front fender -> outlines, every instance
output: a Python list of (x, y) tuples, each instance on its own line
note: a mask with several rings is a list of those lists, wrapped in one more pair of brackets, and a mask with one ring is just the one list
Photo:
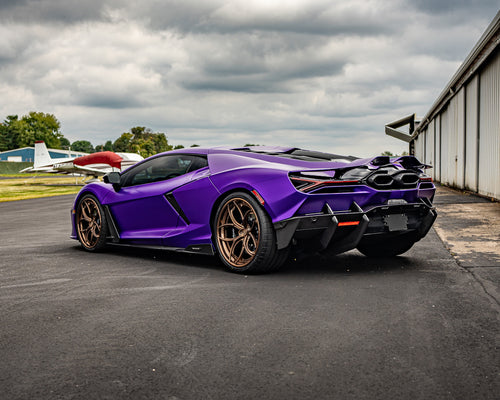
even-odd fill
[(84, 186), (78, 193), (75, 198), (71, 211), (71, 219), (72, 229), (70, 237), (73, 239), (77, 239), (76, 226), (76, 209), (80, 200), (84, 195), (89, 194), (93, 194), (101, 204), (105, 204), (106, 198), (110, 192), (114, 190), (110, 185), (99, 182), (91, 183)]

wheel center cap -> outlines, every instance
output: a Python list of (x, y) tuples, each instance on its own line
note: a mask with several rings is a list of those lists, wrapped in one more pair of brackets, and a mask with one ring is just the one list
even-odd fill
[(247, 235), (250, 230), (249, 228), (245, 228), (239, 231), (239, 236), (241, 236), (242, 237)]

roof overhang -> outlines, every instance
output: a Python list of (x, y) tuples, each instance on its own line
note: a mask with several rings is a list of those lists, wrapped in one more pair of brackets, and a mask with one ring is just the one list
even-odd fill
[[(398, 120), (385, 125), (385, 132), (386, 134), (395, 138), (409, 143), (412, 141), (413, 137), (411, 134), (413, 131), (416, 123), (415, 118), (415, 114), (411, 114)], [(409, 125), (410, 134), (396, 129), (406, 125)]]

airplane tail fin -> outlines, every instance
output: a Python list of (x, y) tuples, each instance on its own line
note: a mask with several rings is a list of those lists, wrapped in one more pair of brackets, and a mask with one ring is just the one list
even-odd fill
[(44, 141), (36, 141), (35, 143), (34, 160), (34, 164), (33, 168), (38, 168), (44, 166), (49, 165), (54, 163), (54, 160), (52, 160), (45, 144)]

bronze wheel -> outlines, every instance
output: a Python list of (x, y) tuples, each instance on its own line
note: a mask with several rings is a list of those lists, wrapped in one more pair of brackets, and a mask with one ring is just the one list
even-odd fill
[(265, 273), (277, 270), (285, 261), (290, 248), (281, 249), (277, 248), (275, 231), (271, 220), (265, 209), (252, 194), (242, 191), (227, 194), (219, 204), (213, 220), (213, 241), (221, 261), (229, 271), (245, 274)]
[(76, 213), (76, 226), (79, 240), (84, 249), (91, 251), (97, 250), (103, 246), (106, 239), (106, 222), (104, 218), (102, 208), (96, 198), (91, 195), (85, 195), (78, 205)]
[(259, 220), (256, 211), (250, 202), (240, 197), (235, 197), (225, 203), (218, 214), (216, 225), (216, 239), (221, 255), (228, 264), (235, 268), (240, 268), (245, 267), (251, 263), (256, 256), (259, 247), (261, 236), (261, 232)]

